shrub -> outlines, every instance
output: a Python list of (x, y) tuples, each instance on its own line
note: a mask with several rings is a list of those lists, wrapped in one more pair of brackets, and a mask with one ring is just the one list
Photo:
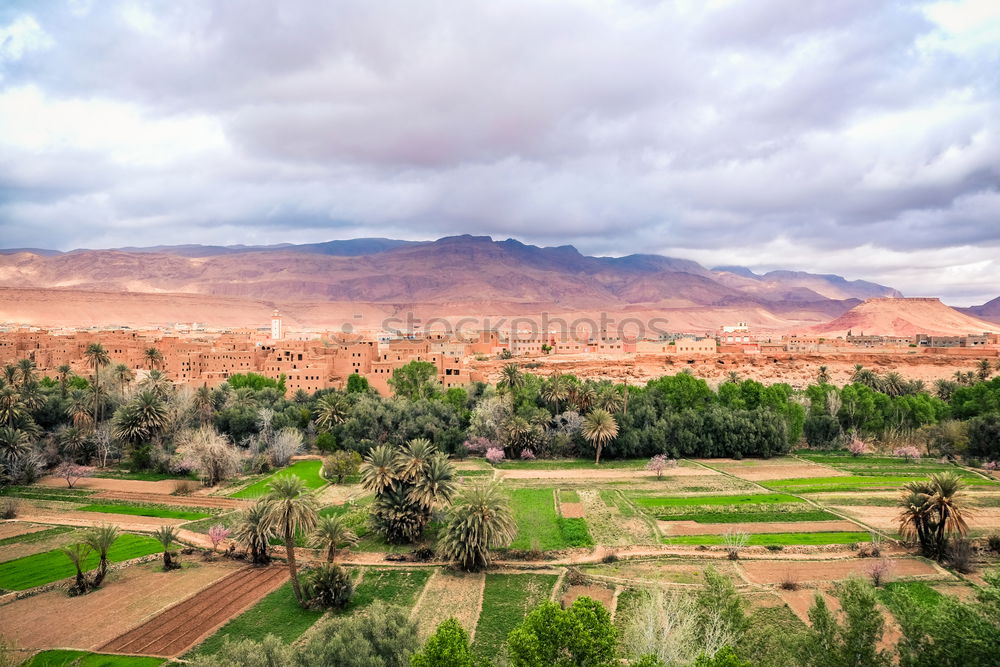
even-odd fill
[(216, 524), (211, 526), (208, 532), (208, 536), (213, 545), (213, 550), (217, 551), (220, 543), (227, 539), (231, 533), (231, 530), (222, 524)]
[(79, 480), (90, 476), (92, 469), (85, 466), (81, 466), (69, 461), (65, 461), (55, 468), (53, 474), (67, 482), (68, 488), (73, 488)]
[(505, 455), (503, 449), (498, 447), (491, 447), (486, 452), (485, 458), (493, 465), (497, 465), (503, 462), (505, 458)]
[(1000, 553), (1000, 533), (995, 533), (990, 535), (987, 539), (987, 543), (989, 550), (995, 553)]
[(4, 498), (0, 500), (0, 519), (12, 519), (16, 518), (18, 511), (18, 503), (16, 499), (12, 498)]
[(323, 476), (328, 480), (339, 484), (343, 483), (345, 477), (353, 475), (357, 473), (363, 460), (358, 452), (350, 451), (342, 451), (335, 452), (330, 456), (325, 458), (323, 462)]
[(975, 570), (973, 562), (973, 549), (970, 541), (964, 538), (956, 538), (949, 542), (946, 552), (948, 562), (956, 571), (966, 574), (973, 572)]
[(470, 454), (479, 455), (484, 455), (491, 448), (496, 446), (490, 440), (484, 437), (473, 437), (464, 441), (463, 445)]
[(727, 530), (723, 537), (723, 543), (726, 549), (729, 560), (737, 560), (739, 557), (739, 552), (748, 544), (750, 537), (749, 533), (732, 530)]
[(449, 618), (438, 626), (435, 632), (429, 637), (420, 651), (412, 656), (410, 661), (411, 667), (474, 667), (476, 661), (470, 646), (469, 635), (455, 618)]
[(610, 665), (615, 663), (617, 640), (617, 632), (608, 612), (599, 602), (585, 596), (578, 598), (568, 609), (561, 609), (557, 603), (545, 601), (529, 613), (520, 626), (511, 632), (508, 638), (508, 646), (512, 667), (532, 667), (536, 665)]
[(897, 448), (893, 451), (893, 455), (902, 458), (906, 461), (921, 459), (921, 453), (919, 449), (913, 446), (905, 446)]
[(765, 549), (769, 551), (775, 552), (784, 550), (783, 549), (783, 545), (777, 544), (768, 544), (770, 545), (765, 545)]
[[(616, 563), (619, 559), (617, 553), (612, 551), (613, 552), (609, 552), (602, 557), (602, 562), (606, 564)], [(1000, 540), (1000, 537), (997, 538)]]
[(659, 454), (652, 457), (646, 464), (645, 469), (656, 473), (657, 477), (661, 479), (664, 469), (676, 467), (677, 463), (675, 459), (668, 459), (664, 454)]
[(869, 452), (869, 448), (867, 444), (859, 438), (854, 437), (847, 448), (851, 455), (857, 457), (865, 454)]
[(991, 461), (984, 464), (983, 468), (988, 471), (996, 471), (1000, 468), (1000, 464), (996, 461)]
[(795, 577), (790, 572), (786, 572), (780, 584), (779, 585), (781, 589), (791, 591), (795, 591), (799, 589), (799, 584)]
[(332, 564), (324, 564), (318, 567), (308, 570), (303, 576), (303, 591), (307, 605), (316, 609), (343, 609), (349, 603), (354, 591), (353, 583), (349, 574), (340, 566)]
[(520, 458), (523, 460), (534, 460), (536, 457), (533, 451), (527, 448), (523, 448), (520, 453)]

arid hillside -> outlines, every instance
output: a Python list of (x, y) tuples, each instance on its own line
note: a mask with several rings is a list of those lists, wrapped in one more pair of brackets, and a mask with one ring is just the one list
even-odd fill
[(857, 335), (864, 334), (909, 336), (919, 333), (946, 335), (978, 334), (987, 331), (995, 331), (1000, 327), (995, 323), (975, 318), (945, 305), (935, 298), (916, 298), (910, 299), (881, 298), (869, 300), (829, 322), (811, 328), (811, 332), (833, 336), (841, 336), (850, 331)]

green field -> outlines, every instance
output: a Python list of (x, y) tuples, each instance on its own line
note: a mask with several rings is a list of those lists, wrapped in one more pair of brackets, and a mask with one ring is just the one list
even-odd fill
[(715, 511), (687, 512), (676, 514), (660, 514), (657, 518), (664, 521), (693, 521), (699, 523), (740, 523), (753, 522), (757, 523), (780, 522), (794, 522), (840, 520), (841, 517), (824, 510), (810, 510), (800, 512), (778, 511), (743, 512), (723, 512)]
[(595, 465), (592, 459), (536, 459), (534, 460), (511, 460), (503, 462), (500, 467), (506, 469), (531, 470), (551, 470), (592, 469), (597, 470), (606, 469), (643, 469), (649, 459), (627, 459), (602, 461), (600, 465)]
[(266, 596), (251, 608), (231, 620), (197, 647), (188, 657), (215, 654), (221, 649), (227, 638), (235, 640), (242, 639), (262, 640), (266, 634), (273, 634), (286, 643), (290, 643), (300, 636), (323, 615), (322, 611), (301, 608), (295, 597), (289, 581), (279, 588)]
[(496, 656), (510, 632), (522, 622), (527, 613), (541, 602), (549, 598), (557, 576), (546, 574), (487, 574), (483, 596), (482, 612), (477, 625), (474, 644), (474, 649), (478, 655), (491, 658)]
[(904, 593), (908, 594), (919, 604), (923, 606), (934, 606), (943, 599), (943, 595), (924, 582), (916, 581), (908, 581), (906, 582), (889, 582), (877, 591), (880, 599), (892, 612), (897, 613), (900, 607), (897, 597)]
[(579, 494), (576, 490), (568, 489), (560, 489), (559, 492), (559, 499), (561, 503), (576, 503), (580, 502)]
[(731, 495), (670, 497), (635, 495), (631, 497), (632, 502), (641, 507), (649, 508), (668, 507), (701, 506), (794, 503), (806, 502), (795, 496), (777, 493), (775, 494), (747, 494)]
[[(775, 480), (761, 482), (762, 485), (775, 490), (784, 490), (795, 493), (832, 492), (851, 491), (861, 489), (887, 488), (892, 489), (902, 487), (904, 484), (927, 478), (919, 476), (852, 475), (850, 476), (840, 476)], [(966, 484), (978, 486), (994, 484), (986, 479), (965, 478)]]
[(866, 456), (855, 457), (848, 454), (802, 454), (801, 458), (816, 463), (823, 464), (860, 476), (874, 475), (879, 476), (910, 476), (925, 477), (931, 474), (949, 472), (965, 478), (985, 481), (982, 476), (972, 471), (934, 459), (924, 459), (913, 461), (906, 461), (899, 457), (875, 456)]
[(523, 488), (514, 490), (511, 495), (513, 513), (518, 526), (518, 533), (510, 549), (525, 550), (537, 547), (542, 550), (552, 550), (573, 547), (589, 546), (593, 544), (584, 519), (564, 519), (556, 513), (552, 488)]
[(396, 569), (369, 569), (364, 572), (361, 582), (356, 587), (347, 612), (351, 612), (362, 609), (377, 600), (393, 605), (412, 607), (432, 573), (430, 567), (412, 570)]
[(16, 543), (24, 543), (44, 540), (62, 534), (75, 530), (75, 528), (66, 526), (59, 526), (44, 530), (0, 539), (0, 546), (3, 546)]
[(190, 481), (199, 481), (198, 473), (194, 472), (189, 473), (187, 476), (168, 473), (160, 473), (149, 471), (134, 471), (118, 469), (116, 470), (95, 471), (92, 475), (93, 477), (145, 481), (162, 481), (167, 480)]
[(91, 504), (77, 509), (81, 511), (104, 513), (110, 513), (161, 518), (170, 518), (190, 520), (196, 520), (211, 517), (212, 513), (160, 507), (140, 506), (121, 504)]
[(36, 654), (29, 662), (25, 663), (25, 667), (93, 667), (154, 667), (164, 663), (163, 658), (130, 656), (106, 654), (99, 654), (73, 650), (47, 650)]
[[(0, 563), (0, 588), (8, 590), (23, 590), (73, 576), (77, 572), (68, 557), (60, 550), (57, 549)], [(125, 533), (121, 535), (108, 552), (108, 559), (112, 562), (119, 562), (162, 551), (160, 543), (151, 537)], [(95, 568), (99, 561), (98, 554), (92, 552), (86, 560), (84, 570)]]
[[(788, 533), (757, 534), (751, 535), (747, 546), (788, 545), (815, 545), (848, 544), (859, 542), (867, 542), (872, 538), (868, 532), (857, 532), (837, 531), (835, 532)], [(663, 538), (663, 543), (670, 545), (724, 545), (724, 535), (689, 535)]]
[(35, 500), (78, 502), (87, 502), (89, 497), (97, 492), (93, 490), (71, 489), (67, 488), (15, 486), (0, 490), (0, 497), (7, 496)]
[(301, 478), (309, 489), (318, 489), (326, 484), (326, 480), (321, 477), (320, 473), (322, 466), (322, 460), (301, 460), (262, 479), (237, 492), (230, 494), (230, 497), (244, 499), (254, 499), (266, 495), (270, 490), (269, 485), (275, 479), (282, 476), (295, 475)]

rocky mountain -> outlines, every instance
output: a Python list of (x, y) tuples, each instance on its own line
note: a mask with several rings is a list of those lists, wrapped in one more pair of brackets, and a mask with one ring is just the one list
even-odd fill
[(998, 297), (982, 305), (956, 309), (973, 317), (996, 323), (1000, 323), (1000, 297)]

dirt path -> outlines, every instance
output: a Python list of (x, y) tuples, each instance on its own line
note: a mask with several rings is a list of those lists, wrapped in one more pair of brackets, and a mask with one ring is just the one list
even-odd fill
[(452, 617), (456, 619), (472, 636), (477, 626), (482, 605), (485, 582), (485, 573), (457, 574), (438, 569), (428, 581), (411, 613), (411, 617), (417, 622), (419, 635), (422, 641), (432, 634), (440, 623)]
[(775, 522), (761, 523), (700, 523), (692, 521), (658, 521), (658, 525), (664, 535), (673, 536), (698, 535), (719, 535), (724, 534), (728, 531), (736, 531), (754, 534), (807, 532), (860, 531), (865, 529), (854, 522), (834, 520), (834, 521)]
[(233, 510), (242, 509), (251, 505), (250, 501), (224, 497), (195, 495), (183, 496), (164, 495), (152, 493), (141, 493), (121, 491), (103, 491), (89, 497), (94, 500), (105, 500), (105, 499), (126, 501), (138, 504), (158, 504), (185, 507), (198, 507), (214, 509), (228, 509)]
[(241, 612), (281, 585), (287, 579), (288, 571), (284, 567), (248, 568), (238, 570), (191, 597), (164, 611), (135, 628), (100, 646), (99, 652), (174, 657), (181, 654), (237, 614)]
[(54, 590), (0, 606), (0, 625), (4, 635), (22, 649), (42, 649), (64, 647), (92, 650), (163, 610), (234, 572), (233, 566), (221, 564), (205, 564), (170, 572), (162, 572), (158, 564), (129, 567), (111, 574), (108, 581), (102, 588), (80, 597), (69, 598), (63, 590)]
[[(199, 483), (189, 480), (176, 480), (172, 479), (157, 481), (147, 481), (92, 477), (80, 479), (73, 488), (142, 493), (148, 493), (160, 495), (169, 495), (182, 485), (195, 485)], [(64, 479), (53, 477), (47, 477), (37, 480), (36, 485), (45, 487), (68, 488)]]

